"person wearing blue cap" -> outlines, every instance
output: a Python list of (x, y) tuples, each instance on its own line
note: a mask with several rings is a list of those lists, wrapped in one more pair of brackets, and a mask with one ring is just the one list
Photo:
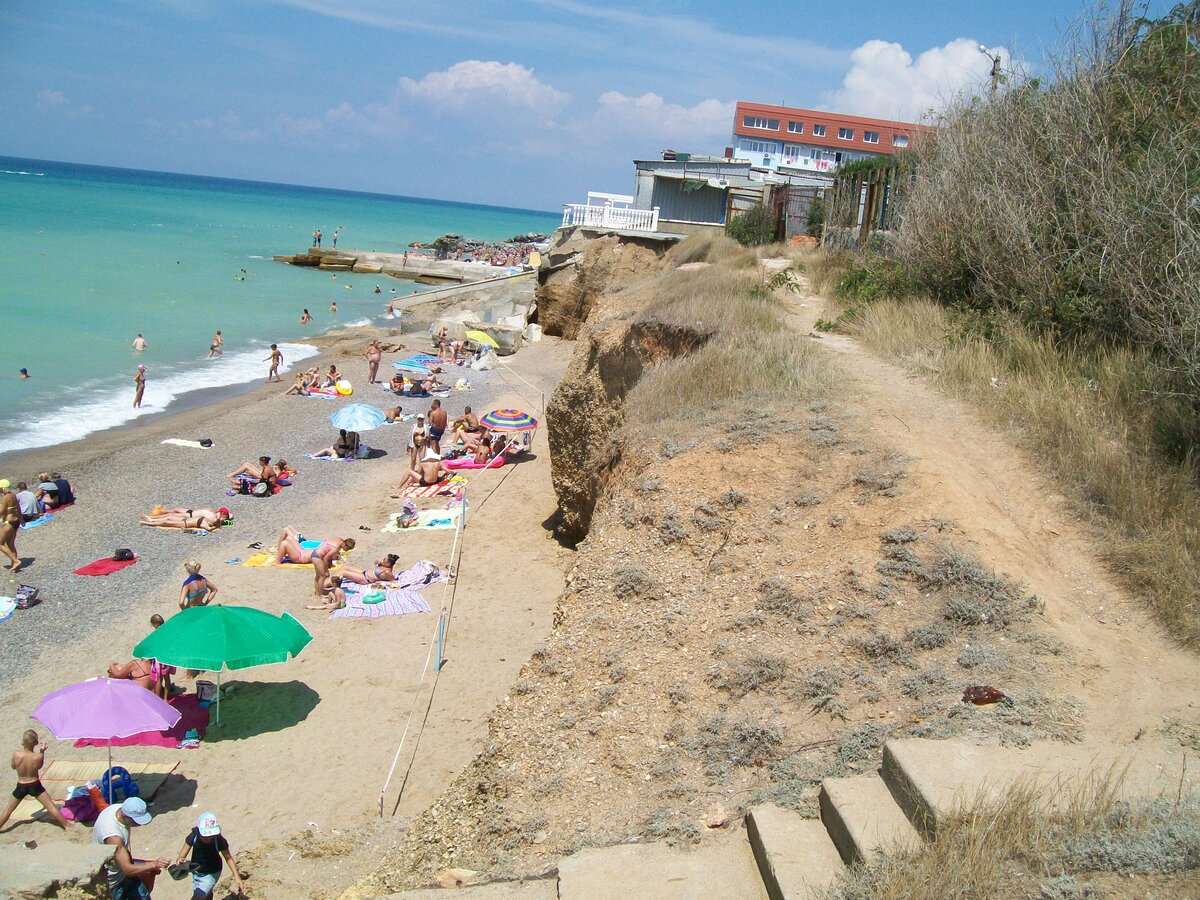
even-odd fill
[[(198, 818), (196, 824), (188, 835), (174, 863), (168, 870), (173, 878), (180, 879), (190, 871), (193, 885), (193, 900), (212, 900), (216, 885), (220, 878), (223, 869), (222, 858), (228, 863), (234, 882), (235, 894), (243, 894), (243, 882), (226, 839), (221, 833), (220, 825), (214, 813), (206, 812)], [(182, 863), (190, 855), (190, 864), (185, 867)]]
[(171, 863), (167, 858), (150, 861), (135, 859), (130, 850), (130, 829), (148, 824), (152, 818), (143, 799), (131, 796), (118, 805), (107, 806), (99, 815), (93, 827), (93, 844), (111, 844), (116, 848), (113, 855), (104, 865), (109, 893), (112, 900), (142, 900), (151, 896), (156, 876)]

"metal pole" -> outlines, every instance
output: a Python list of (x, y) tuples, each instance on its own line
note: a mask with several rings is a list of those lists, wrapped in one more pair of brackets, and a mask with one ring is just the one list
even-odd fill
[(443, 608), (439, 617), (437, 635), (437, 657), (434, 668), (435, 672), (440, 672), (443, 663), (444, 641), (444, 633), (446, 614), (445, 608)]

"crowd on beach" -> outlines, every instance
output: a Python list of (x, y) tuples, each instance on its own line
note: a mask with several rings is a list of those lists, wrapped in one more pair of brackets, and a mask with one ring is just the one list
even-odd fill
[[(397, 373), (385, 380), (378, 374), (384, 351), (377, 339), (363, 349), (367, 382), (401, 400), (385, 412), (387, 423), (412, 423), (400, 434), (406, 454), (402, 474), (390, 495), (403, 501), (403, 510), (395, 516), (398, 528), (416, 526), (419, 515), (411, 496), (449, 496), (453, 506), (462, 468), (487, 468), (512, 462), (529, 449), (529, 434), (491, 427), (466, 404), (456, 417), (444, 407), (451, 388), (441, 380), (443, 366), (430, 361), (426, 375)], [(194, 900), (210, 899), (226, 867), (239, 894), (244, 883), (215, 814), (209, 811), (198, 817), (176, 855), (153, 860), (140, 859), (131, 852), (131, 832), (152, 822), (144, 799), (134, 795), (112, 803), (90, 784), (93, 842), (114, 847), (106, 867), (109, 895), (115, 898), (150, 897), (156, 878), (164, 872), (179, 880), (191, 876)], [(312, 567), (312, 599), (304, 608), (331, 614), (346, 607), (349, 594), (362, 590), (380, 591), (413, 583), (414, 571), (428, 562), (402, 569), (399, 554), (385, 553), (366, 567), (350, 566), (347, 557), (357, 546), (354, 538), (342, 535), (310, 542), (292, 525), (282, 525), (269, 549), (257, 542), (249, 546), (268, 555), (268, 564)], [(28, 482), (0, 480), (0, 548), (11, 561), (8, 570), (17, 572), (23, 564), (16, 547), (17, 529), (76, 502), (75, 487), (58, 472), (41, 472)], [(41, 781), (47, 748), (34, 730), (25, 731), (11, 764), (18, 780), (10, 802), (0, 814), (0, 829), (25, 797), (37, 800), (56, 823), (68, 829), (82, 819), (64, 816)], [(226, 473), (226, 495), (272, 496), (295, 483), (299, 472), (285, 460), (263, 455)], [(203, 673), (178, 670), (157, 660), (136, 657), (111, 663), (105, 671), (109, 678), (129, 681), (167, 702), (185, 690), (181, 683)], [(207, 533), (228, 525), (234, 517), (227, 506), (196, 508), (158, 506), (138, 519), (143, 526)], [(220, 590), (197, 559), (185, 558), (177, 605), (180, 612), (214, 605)], [(300, 373), (285, 394), (305, 396), (321, 390), (348, 394), (349, 380), (334, 362), (324, 369), (314, 366)], [(311, 459), (362, 459), (371, 456), (359, 432), (340, 428), (332, 444), (307, 455)], [(443, 365), (464, 364), (479, 348), (449, 338), (444, 327), (432, 339)], [(268, 381), (278, 381), (282, 355), (273, 344)], [(210, 347), (210, 355), (220, 356), (223, 340), (218, 330)], [(145, 368), (138, 366), (137, 403), (145, 387)], [(157, 614), (149, 620), (155, 630), (171, 620)], [(145, 350), (145, 338), (139, 333), (133, 348)]]

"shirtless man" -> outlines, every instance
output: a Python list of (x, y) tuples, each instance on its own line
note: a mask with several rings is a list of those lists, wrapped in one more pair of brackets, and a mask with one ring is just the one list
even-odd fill
[(5, 568), (14, 573), (21, 569), (22, 561), (16, 552), (15, 541), (17, 531), (23, 521), (16, 496), (9, 488), (9, 483), (5, 479), (0, 485), (0, 539), (0, 550), (13, 562)]
[(22, 736), (22, 749), (12, 754), (11, 767), (17, 772), (17, 785), (12, 793), (13, 797), (0, 815), (0, 829), (4, 826), (23, 798), (27, 796), (37, 799), (60, 827), (66, 830), (73, 824), (63, 816), (40, 781), (40, 772), (45, 760), (46, 742), (39, 743), (37, 732), (27, 729)]
[(373, 340), (366, 350), (365, 357), (368, 362), (368, 384), (374, 384), (379, 383), (378, 378), (378, 370), (382, 355), (380, 343), (378, 340)]
[(448, 426), (448, 415), (442, 407), (440, 399), (433, 399), (427, 419), (429, 431), (429, 442), (432, 449), (439, 454), (441, 454), (440, 441)]
[(465, 406), (463, 415), (456, 418), (453, 423), (452, 429), (455, 433), (460, 431), (470, 433), (474, 433), (480, 431), (480, 425), (478, 417), (473, 412), (471, 406)]
[(438, 455), (431, 450), (427, 450), (418, 465), (406, 473), (405, 477), (397, 487), (397, 493), (392, 496), (396, 497), (410, 485), (431, 486), (438, 484), (445, 478), (453, 476), (453, 471), (447, 468)]
[(287, 562), (302, 564), (312, 564), (315, 571), (315, 594), (322, 597), (325, 582), (331, 567), (343, 549), (348, 552), (356, 546), (353, 538), (337, 538), (323, 541), (315, 548), (310, 549), (302, 547), (299, 533), (289, 526), (285, 526), (277, 540), (276, 564)]
[(266, 382), (281, 382), (279, 375), (279, 369), (283, 361), (283, 355), (276, 343), (271, 344), (271, 355), (263, 361), (269, 361), (271, 364)]
[(217, 330), (210, 345), (209, 359), (223, 356), (223, 339), (221, 330)]
[(139, 517), (140, 524), (151, 526), (189, 528), (193, 528), (211, 531), (216, 529), (231, 519), (229, 509), (222, 507), (216, 510), (205, 508), (188, 509), (174, 506), (157, 515), (143, 515)]
[(142, 334), (138, 333), (132, 345), (133, 349), (138, 352), (144, 351), (147, 347), (147, 343)]

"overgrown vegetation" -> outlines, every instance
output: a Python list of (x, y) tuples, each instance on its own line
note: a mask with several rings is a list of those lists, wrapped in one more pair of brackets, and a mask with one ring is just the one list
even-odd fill
[(898, 900), (916, 897), (986, 897), (1009, 896), (1080, 897), (1101, 896), (1086, 887), (1086, 875), (1099, 872), (1148, 875), (1177, 873), (1200, 866), (1200, 805), (1190, 798), (1133, 803), (1120, 800), (1110, 783), (1074, 788), (1075, 793), (1057, 806), (1059, 813), (1047, 817), (1045, 797), (1026, 784), (1013, 789), (1000, 802), (978, 804), (939, 826), (936, 839), (912, 855), (888, 857), (848, 870), (845, 879), (826, 894), (828, 900)]
[[(1077, 504), (1105, 531), (1109, 561), (1154, 606), (1176, 638), (1200, 646), (1195, 598), (1200, 592), (1200, 247), (1200, 49), (1200, 0), (1188, 0), (1158, 19), (1140, 18), (1131, 2), (1081, 25), (1042, 81), (1007, 73), (1007, 87), (988, 100), (968, 97), (944, 110), (937, 135), (917, 146), (919, 176), (903, 196), (903, 222), (890, 244), (894, 258), (832, 254), (805, 264), (815, 288), (834, 291), (848, 306), (838, 322), (899, 363), (931, 374), (942, 387), (980, 403), (1001, 423), (1016, 424), (1035, 456), (1068, 485)], [(905, 302), (916, 293), (936, 300)]]
[(731, 217), (726, 227), (727, 234), (739, 243), (746, 246), (758, 246), (770, 244), (775, 240), (777, 224), (769, 209), (760, 203), (741, 214)]

